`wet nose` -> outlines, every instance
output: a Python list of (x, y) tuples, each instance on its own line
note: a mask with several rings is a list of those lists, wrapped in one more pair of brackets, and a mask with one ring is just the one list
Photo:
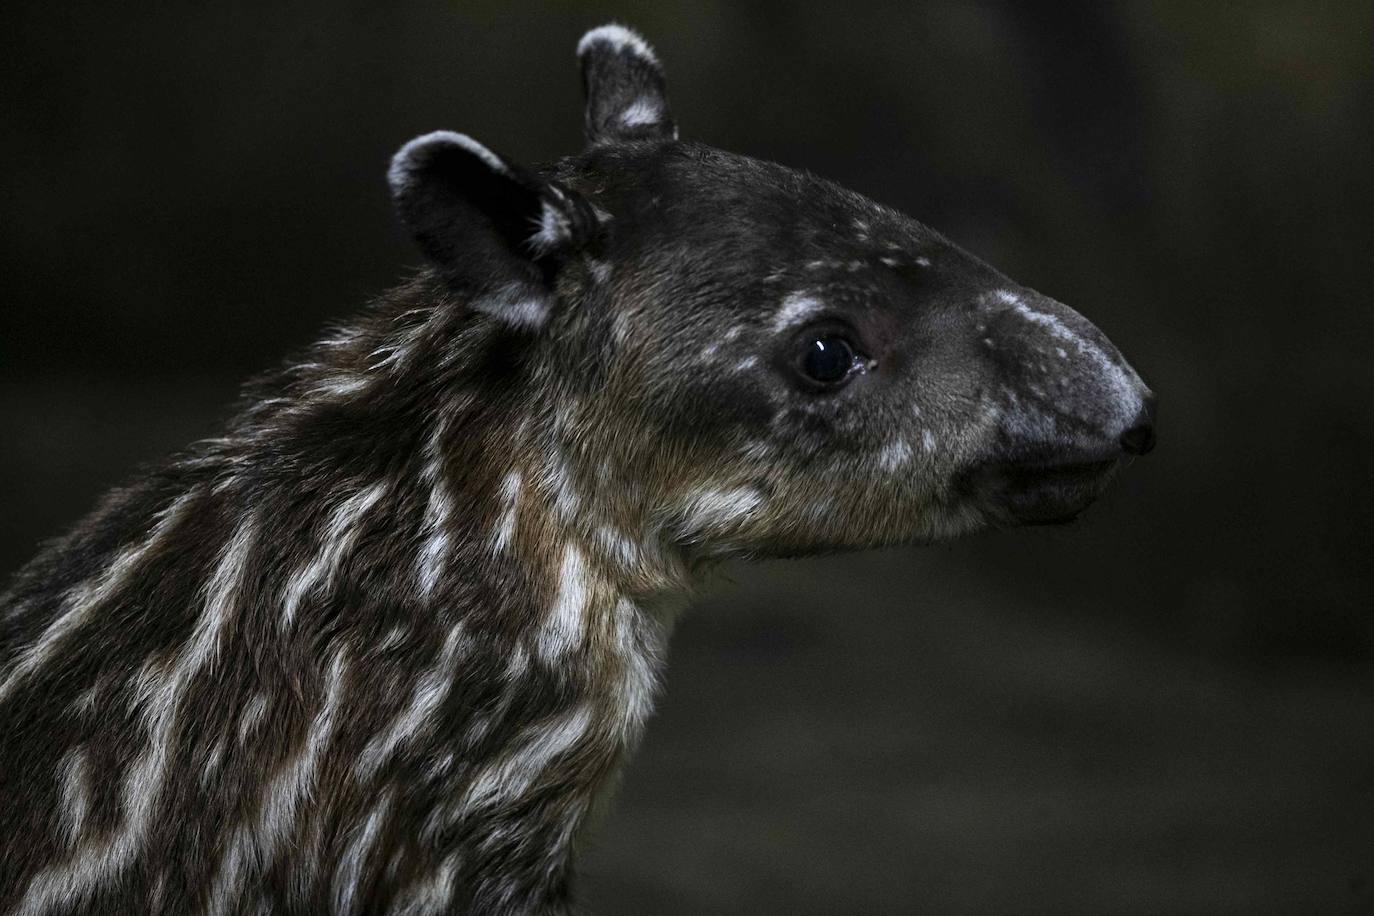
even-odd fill
[(1138, 456), (1147, 454), (1154, 448), (1156, 441), (1154, 425), (1155, 398), (1151, 395), (1146, 398), (1140, 411), (1131, 424), (1119, 437), (1119, 444), (1126, 453)]

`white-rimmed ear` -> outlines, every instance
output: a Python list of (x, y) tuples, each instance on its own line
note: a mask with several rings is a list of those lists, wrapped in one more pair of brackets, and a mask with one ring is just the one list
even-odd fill
[(471, 294), (473, 306), (518, 325), (539, 325), (552, 305), (551, 278), (561, 260), (590, 243), (598, 230), (594, 211), (579, 194), (521, 168), (466, 135), (440, 130), (407, 142), (394, 156), (387, 176), (398, 215), (426, 255), (454, 287)]
[(663, 70), (651, 47), (638, 34), (620, 25), (610, 24), (588, 31), (580, 41), (577, 50), (581, 65), (586, 102), (585, 118), (588, 141), (593, 144), (677, 138), (677, 129), (668, 106)]

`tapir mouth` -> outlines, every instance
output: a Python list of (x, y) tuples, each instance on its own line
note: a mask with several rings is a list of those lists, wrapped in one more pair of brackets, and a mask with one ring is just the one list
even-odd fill
[(969, 494), (994, 515), (1010, 524), (1029, 525), (1049, 525), (1070, 523), (1100, 495), (1121, 462), (1117, 457), (1077, 456), (1058, 460), (1041, 458), (1030, 460), (1003, 459), (985, 464), (969, 474), (966, 479)]

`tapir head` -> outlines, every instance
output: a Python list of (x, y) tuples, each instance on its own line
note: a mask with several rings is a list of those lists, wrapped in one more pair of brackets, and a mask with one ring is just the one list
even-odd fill
[(538, 365), (553, 402), (576, 403), (582, 415), (560, 447), (591, 479), (608, 482), (598, 500), (620, 505), (625, 524), (708, 550), (790, 554), (934, 538), (983, 526), (1068, 521), (1090, 504), (1122, 463), (1153, 448), (1154, 395), (1103, 333), (1075, 310), (1010, 280), (915, 219), (804, 172), (678, 139), (657, 58), (640, 37), (619, 26), (589, 32), (579, 47), (587, 96), (587, 149), (541, 172), (527, 171), (462, 135), (439, 133), (411, 141), (392, 162), (392, 184), (400, 212), (442, 275)]

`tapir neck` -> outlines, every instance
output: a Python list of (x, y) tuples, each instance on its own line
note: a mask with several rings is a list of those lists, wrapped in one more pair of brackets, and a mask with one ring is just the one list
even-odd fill
[[(574, 837), (649, 715), (681, 569), (595, 513), (554, 451), (513, 449), (521, 419), (454, 383), (417, 394), (349, 369), (347, 360), (292, 370), (277, 404), (260, 397), (223, 438), (209, 441), (111, 501), (21, 573), (0, 617), (0, 724), (17, 739), (0, 748), (0, 796), (49, 799), (39, 808), (62, 812), (63, 828), (8, 856), (0, 908), (39, 912), (86, 903), (118, 887), (123, 910), (240, 910), (268, 898), (283, 912), (367, 911), (374, 905), (424, 901), (470, 912), (496, 911), (516, 900), (563, 899)], [(431, 331), (402, 324), (402, 342), (374, 357), (400, 367), (420, 357)]]

